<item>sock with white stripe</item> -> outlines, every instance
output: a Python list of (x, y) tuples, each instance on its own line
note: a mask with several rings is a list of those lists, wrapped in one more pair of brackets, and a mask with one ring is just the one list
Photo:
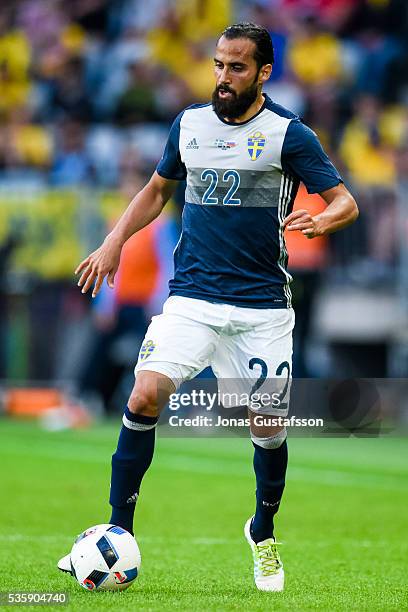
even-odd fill
[(254, 462), (253, 462), (257, 485), (256, 498), (256, 512), (251, 527), (251, 538), (257, 543), (273, 536), (274, 524), (274, 516), (278, 512), (285, 485), (285, 478), (288, 461), (288, 452), (286, 438), (283, 443), (277, 448), (271, 449), (264, 449), (253, 442), (254, 450)]
[(112, 470), (110, 496), (110, 503), (112, 507), (112, 512), (109, 523), (122, 527), (133, 534), (133, 519), (137, 500), (142, 479), (150, 465), (153, 457), (155, 440), (155, 429), (158, 418), (133, 414), (127, 406), (123, 416), (123, 425), (120, 433), (116, 451), (112, 457)]

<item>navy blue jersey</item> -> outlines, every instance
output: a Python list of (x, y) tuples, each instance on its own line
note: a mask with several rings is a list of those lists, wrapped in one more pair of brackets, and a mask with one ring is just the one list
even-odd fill
[(264, 105), (254, 117), (240, 124), (228, 123), (217, 116), (210, 104), (193, 106), (180, 113), (173, 123), (163, 156), (156, 170), (165, 179), (186, 180), (185, 203), (182, 218), (182, 232), (174, 254), (175, 272), (170, 284), (170, 294), (253, 308), (285, 308), (291, 306), (290, 276), (287, 270), (288, 257), (282, 227), (283, 219), (290, 213), (301, 180), (310, 193), (319, 193), (338, 185), (342, 179), (322, 148), (315, 133), (301, 122), (299, 117), (275, 103), (266, 95)]

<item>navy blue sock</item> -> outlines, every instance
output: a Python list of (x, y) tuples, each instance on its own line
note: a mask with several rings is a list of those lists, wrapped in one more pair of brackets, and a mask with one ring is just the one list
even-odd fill
[(256, 512), (251, 527), (251, 535), (254, 541), (257, 543), (273, 536), (274, 524), (273, 522), (274, 516), (277, 513), (285, 485), (285, 477), (288, 460), (288, 453), (286, 439), (279, 448), (273, 449), (266, 449), (253, 443), (254, 449), (254, 459), (253, 464), (256, 477), (257, 488), (256, 493)]
[(120, 433), (116, 451), (112, 457), (112, 470), (110, 496), (110, 503), (112, 507), (112, 512), (109, 523), (120, 526), (133, 534), (133, 519), (141, 482), (143, 477), (150, 465), (153, 457), (155, 438), (155, 428), (158, 418), (132, 414), (127, 406), (123, 418), (123, 425)]

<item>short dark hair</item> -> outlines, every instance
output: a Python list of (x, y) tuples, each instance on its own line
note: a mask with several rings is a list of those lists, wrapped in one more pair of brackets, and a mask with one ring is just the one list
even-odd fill
[(258, 25), (251, 23), (244, 22), (229, 26), (220, 34), (229, 40), (241, 38), (247, 38), (251, 40), (255, 43), (256, 47), (254, 58), (259, 69), (266, 64), (274, 64), (274, 51), (271, 37), (268, 31), (264, 28)]

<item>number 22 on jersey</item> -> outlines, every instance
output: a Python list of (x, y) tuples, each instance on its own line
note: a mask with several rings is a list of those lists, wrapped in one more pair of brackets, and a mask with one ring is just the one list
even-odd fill
[[(230, 205), (237, 206), (241, 205), (241, 199), (234, 197), (240, 185), (240, 174), (235, 170), (226, 170), (222, 176), (222, 181), (228, 184), (229, 188), (222, 200), (222, 205)], [(205, 169), (201, 174), (201, 181), (210, 182), (202, 198), (202, 204), (219, 205), (219, 199), (215, 194), (219, 181), (219, 176), (216, 170), (212, 169)]]

